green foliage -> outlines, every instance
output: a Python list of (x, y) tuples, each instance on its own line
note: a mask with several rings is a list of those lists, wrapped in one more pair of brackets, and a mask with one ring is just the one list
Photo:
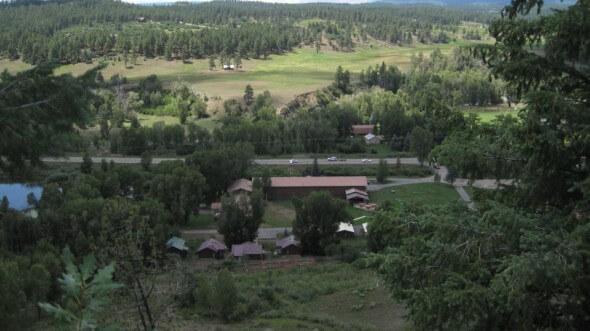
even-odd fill
[(321, 174), (321, 172), (317, 158), (314, 158), (313, 164), (311, 172), (312, 177), (313, 176), (320, 176)]
[(386, 182), (389, 175), (389, 168), (386, 160), (384, 159), (380, 159), (379, 162), (376, 178), (379, 183), (382, 183)]
[(411, 133), (411, 146), (412, 150), (416, 153), (418, 160), (422, 166), (430, 152), (433, 146), (433, 134), (430, 132), (420, 127), (415, 127)]
[(152, 160), (151, 153), (147, 151), (144, 151), (141, 155), (141, 165), (142, 167), (145, 171), (149, 171), (151, 166)]
[(213, 285), (212, 307), (217, 311), (221, 319), (228, 321), (240, 317), (238, 312), (235, 311), (238, 304), (238, 293), (233, 281), (232, 276), (228, 270), (225, 269), (219, 273)]
[(303, 254), (309, 254), (324, 255), (326, 246), (331, 243), (338, 228), (339, 223), (345, 221), (349, 218), (346, 207), (346, 202), (340, 199), (333, 198), (328, 191), (314, 191), (307, 197), (293, 202), (296, 213), (296, 217), (293, 223), (293, 234), (300, 240)]
[(85, 174), (90, 174), (92, 171), (93, 163), (91, 158), (89, 154), (87, 153), (85, 153), (83, 157), (83, 160), (80, 166), (80, 171)]
[(213, 150), (197, 151), (186, 159), (186, 163), (190, 166), (198, 168), (200, 173), (207, 179), (207, 184), (204, 191), (205, 202), (211, 202), (218, 198), (234, 180), (244, 177), (254, 155), (253, 147), (247, 143), (238, 143), (218, 148)]
[[(152, 180), (150, 191), (151, 195), (164, 203), (165, 207), (172, 215), (176, 224), (186, 224), (191, 214), (198, 212), (198, 206), (200, 205), (202, 193), (205, 185), (205, 178), (195, 169), (181, 163), (170, 172), (163, 172), (156, 175)], [(165, 165), (155, 170), (157, 171), (165, 166)]]
[(250, 106), (254, 100), (254, 92), (252, 87), (248, 84), (245, 89), (243, 99), (246, 105), (246, 106)]
[(0, 206), (0, 212), (5, 213), (8, 211), (9, 207), (9, 201), (7, 197), (5, 196), (3, 196), (2, 199)]
[(24, 291), (23, 280), (20, 274), (17, 263), (13, 262), (8, 262), (0, 261), (0, 327), (7, 330), (20, 328), (24, 323), (24, 307), (27, 299)]
[(40, 164), (40, 156), (51, 155), (58, 155), (63, 153), (68, 138), (74, 131), (74, 125), (84, 128), (91, 118), (90, 102), (96, 97), (89, 89), (94, 83), (96, 73), (100, 67), (95, 68), (76, 78), (70, 75), (54, 76), (52, 66), (41, 65), (29, 70), (13, 75), (4, 70), (0, 75), (0, 170), (13, 175), (23, 174), (27, 167), (26, 159), (34, 166)]
[(554, 231), (566, 220), (522, 214), (500, 205), (490, 205), (475, 213), (460, 205), (407, 209), (399, 213), (382, 216), (383, 221), (371, 224), (369, 244), (376, 250), (392, 247), (381, 257), (375, 257), (374, 263), (379, 265), (392, 288), (392, 295), (403, 302), (409, 310), (409, 317), (418, 328), (454, 328), (469, 324), (477, 328), (492, 325), (502, 328), (519, 326), (582, 325), (587, 318), (582, 303), (579, 299), (583, 292), (580, 281), (575, 275), (582, 271), (576, 265), (584, 253), (584, 230), (571, 232)]
[(108, 299), (107, 294), (122, 287), (122, 285), (112, 281), (115, 268), (114, 262), (98, 270), (96, 259), (93, 254), (86, 255), (80, 265), (74, 265), (74, 257), (68, 247), (63, 249), (62, 258), (66, 271), (59, 280), (62, 289), (69, 303), (64, 307), (58, 304), (39, 303), (39, 306), (48, 313), (52, 315), (59, 327), (76, 330), (84, 330), (95, 329), (101, 325), (96, 319), (95, 315), (103, 310), (108, 303)]
[(261, 190), (255, 190), (250, 198), (242, 197), (224, 197), (222, 200), (223, 207), (221, 215), (218, 221), (218, 231), (224, 238), (225, 244), (229, 247), (234, 244), (240, 244), (247, 241), (251, 241), (255, 239), (264, 214), (264, 202)]

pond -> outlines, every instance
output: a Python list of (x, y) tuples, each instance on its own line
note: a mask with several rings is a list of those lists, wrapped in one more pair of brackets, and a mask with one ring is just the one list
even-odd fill
[(11, 184), (0, 184), (0, 201), (5, 195), (9, 201), (9, 208), (17, 210), (23, 210), (27, 209), (31, 207), (27, 200), (27, 194), (33, 193), (37, 200), (39, 200), (43, 191), (43, 187), (36, 185), (32, 185), (16, 183)]

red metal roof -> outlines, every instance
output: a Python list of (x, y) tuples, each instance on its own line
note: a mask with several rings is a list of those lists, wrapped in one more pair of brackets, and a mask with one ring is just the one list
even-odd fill
[(365, 135), (369, 133), (372, 133), (374, 128), (374, 125), (352, 125), (352, 133), (355, 135)]
[(317, 177), (271, 177), (271, 187), (367, 187), (367, 180), (365, 176), (319, 176)]

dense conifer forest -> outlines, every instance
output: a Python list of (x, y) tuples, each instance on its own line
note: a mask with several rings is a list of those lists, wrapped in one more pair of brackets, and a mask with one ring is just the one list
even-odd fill
[(139, 6), (118, 1), (103, 0), (51, 1), (42, 5), (26, 1), (0, 5), (0, 53), (11, 59), (20, 58), (29, 63), (51, 62), (64, 63), (88, 62), (95, 58), (116, 56), (131, 57), (148, 57), (163, 56), (167, 59), (185, 59), (215, 56), (250, 58), (264, 58), (270, 54), (281, 54), (303, 44), (312, 45), (328, 38), (337, 50), (348, 51), (354, 48), (354, 41), (364, 41), (373, 38), (397, 45), (410, 45), (414, 43), (448, 43), (451, 39), (448, 33), (457, 32), (463, 21), (489, 23), (495, 15), (472, 9), (448, 9), (427, 5), (402, 7), (379, 4), (357, 6), (324, 4), (290, 5), (249, 2), (217, 1), (200, 4), (181, 3), (168, 6)]

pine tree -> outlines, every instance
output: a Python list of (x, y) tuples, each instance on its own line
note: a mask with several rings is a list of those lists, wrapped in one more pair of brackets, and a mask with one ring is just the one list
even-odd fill
[(141, 163), (142, 167), (145, 171), (149, 171), (151, 166), (152, 160), (151, 153), (147, 151), (144, 151), (141, 156)]
[(93, 163), (91, 158), (89, 154), (87, 153), (85, 153), (80, 167), (81, 172), (85, 174), (90, 174), (92, 171)]
[(0, 206), (0, 212), (3, 213), (7, 212), (9, 207), (9, 201), (7, 197), (5, 196), (3, 196), (2, 199)]
[(321, 172), (317, 158), (314, 158), (311, 174), (313, 176), (320, 176)]
[(254, 91), (251, 85), (249, 84), (248, 84), (245, 89), (243, 99), (246, 105), (249, 106), (251, 105), (254, 100)]
[(209, 70), (213, 70), (216, 66), (215, 61), (215, 57), (213, 56), (212, 55), (209, 59)]
[(376, 178), (379, 183), (385, 183), (387, 180), (389, 173), (389, 168), (386, 160), (382, 158), (379, 161), (377, 174)]

